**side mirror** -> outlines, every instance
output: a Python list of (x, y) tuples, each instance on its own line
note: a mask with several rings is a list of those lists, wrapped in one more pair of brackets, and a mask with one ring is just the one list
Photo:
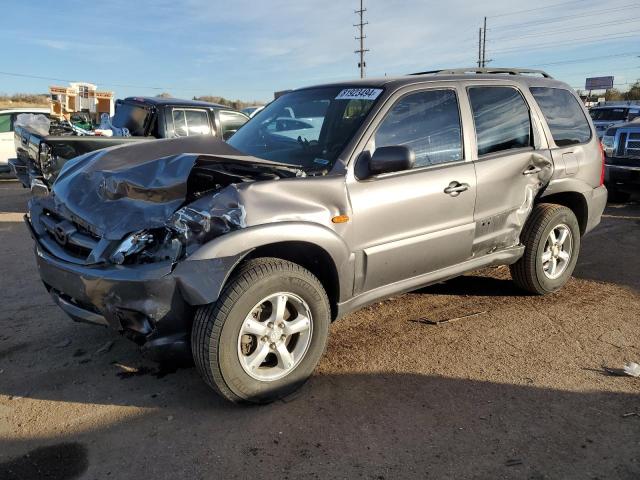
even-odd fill
[(369, 162), (369, 173), (373, 175), (408, 170), (414, 167), (415, 161), (415, 154), (411, 148), (404, 146), (386, 146), (377, 148), (374, 153)]
[(223, 133), (223, 139), (226, 140), (227, 140), (233, 136), (233, 134), (235, 134), (237, 130), (228, 130)]

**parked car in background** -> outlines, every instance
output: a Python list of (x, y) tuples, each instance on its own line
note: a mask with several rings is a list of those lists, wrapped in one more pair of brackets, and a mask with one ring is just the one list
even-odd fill
[(11, 170), (8, 163), (9, 159), (14, 158), (16, 153), (14, 145), (14, 124), (16, 119), (19, 114), (40, 114), (49, 116), (49, 108), (27, 107), (26, 108), (4, 109), (0, 110), (0, 173), (7, 173)]
[(254, 115), (264, 108), (264, 105), (255, 105), (257, 106), (242, 108), (241, 112), (250, 117), (248, 118), (253, 118)]
[(618, 104), (616, 105), (608, 105), (591, 108), (589, 112), (595, 126), (599, 138), (603, 137), (606, 130), (610, 127), (631, 121), (640, 116), (640, 105), (626, 104)]
[(623, 202), (627, 201), (633, 193), (640, 193), (640, 117), (633, 121), (608, 128), (605, 133), (602, 140), (604, 150), (606, 157), (606, 170), (605, 180), (611, 200)]
[(46, 189), (52, 185), (61, 169), (68, 160), (92, 151), (121, 144), (165, 138), (173, 138), (197, 135), (212, 135), (227, 139), (249, 120), (247, 116), (226, 106), (199, 101), (152, 97), (131, 97), (116, 102), (116, 111), (111, 123), (117, 128), (127, 128), (131, 136), (107, 136), (78, 135), (76, 130), (56, 127), (45, 136), (25, 127), (16, 128), (14, 139), (16, 158), (10, 162), (12, 170), (26, 188), (35, 187)]
[[(533, 294), (548, 294), (561, 288), (570, 277), (578, 259), (582, 237), (599, 223), (608, 195), (603, 183), (603, 155), (589, 116), (572, 88), (540, 71), (475, 68), (328, 84), (291, 91), (280, 96), (226, 142), (202, 136), (123, 146), (88, 154), (65, 165), (50, 195), (32, 200), (27, 221), (35, 242), (38, 271), (55, 302), (73, 319), (113, 327), (138, 343), (147, 352), (165, 359), (178, 355), (192, 357), (204, 381), (225, 398), (237, 402), (269, 402), (293, 392), (310, 376), (325, 349), (330, 322), (367, 304), (490, 265), (509, 265), (516, 285)], [(293, 123), (298, 136), (282, 134), (283, 121)]]

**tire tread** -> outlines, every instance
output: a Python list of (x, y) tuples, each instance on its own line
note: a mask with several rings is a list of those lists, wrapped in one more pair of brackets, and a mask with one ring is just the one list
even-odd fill
[(308, 281), (315, 284), (324, 297), (324, 301), (329, 305), (329, 300), (321, 283), (311, 272), (299, 265), (292, 262), (276, 258), (264, 257), (246, 261), (232, 275), (226, 284), (216, 302), (199, 308), (195, 314), (192, 329), (191, 344), (195, 365), (206, 384), (223, 397), (235, 403), (247, 401), (237, 395), (227, 386), (217, 360), (219, 352), (217, 342), (212, 342), (211, 338), (219, 338), (225, 321), (233, 306), (249, 287), (261, 279), (275, 274), (292, 273), (302, 276)]
[(520, 238), (522, 243), (525, 247), (525, 252), (522, 258), (510, 266), (511, 277), (518, 287), (531, 293), (541, 295), (551, 293), (542, 287), (537, 278), (536, 271), (537, 251), (538, 245), (544, 232), (548, 226), (550, 220), (561, 211), (567, 210), (573, 214), (570, 209), (562, 205), (549, 203), (541, 203), (535, 205), (522, 231)]

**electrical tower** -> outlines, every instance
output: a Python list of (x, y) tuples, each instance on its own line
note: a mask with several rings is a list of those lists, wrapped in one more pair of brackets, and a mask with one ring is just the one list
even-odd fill
[(484, 17), (484, 26), (479, 28), (478, 49), (478, 68), (485, 68), (487, 63), (491, 62), (491, 60), (487, 60), (486, 55), (486, 44), (487, 22), (487, 17)]
[(364, 48), (364, 40), (366, 37), (364, 34), (364, 26), (368, 24), (368, 22), (364, 22), (364, 13), (366, 10), (363, 6), (363, 0), (360, 0), (360, 9), (355, 11), (356, 14), (359, 15), (359, 23), (353, 25), (359, 28), (359, 36), (354, 38), (359, 41), (359, 49), (353, 53), (359, 54), (359, 61), (358, 66), (360, 70), (360, 78), (365, 78), (365, 70), (366, 64), (364, 58), (365, 52), (368, 52), (370, 50)]

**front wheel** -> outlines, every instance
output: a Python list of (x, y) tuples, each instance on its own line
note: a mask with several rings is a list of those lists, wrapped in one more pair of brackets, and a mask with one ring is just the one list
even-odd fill
[(509, 267), (514, 281), (520, 288), (535, 294), (545, 294), (554, 292), (563, 286), (569, 279), (575, 267), (580, 249), (580, 230), (578, 222), (574, 214), (569, 208), (554, 204), (538, 204), (534, 208), (521, 233), (521, 241), (525, 247), (525, 252), (522, 258)]
[(228, 283), (215, 304), (199, 308), (194, 319), (191, 343), (196, 367), (206, 383), (224, 397), (234, 402), (266, 403), (288, 395), (300, 387), (312, 373), (325, 349), (330, 321), (330, 309), (327, 296), (319, 280), (307, 270), (297, 264), (274, 258), (262, 258), (249, 261), (243, 265)]

